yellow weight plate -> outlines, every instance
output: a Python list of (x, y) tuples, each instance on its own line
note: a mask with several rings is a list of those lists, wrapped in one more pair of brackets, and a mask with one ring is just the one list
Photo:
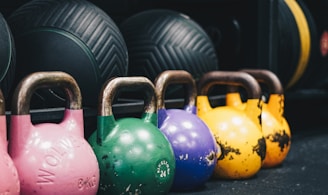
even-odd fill
[(299, 31), (301, 45), (300, 52), (299, 61), (296, 69), (293, 76), (292, 77), (286, 87), (286, 88), (290, 88), (291, 87), (300, 79), (307, 67), (310, 55), (311, 42), (310, 33), (309, 27), (305, 16), (302, 10), (298, 4), (295, 0), (285, 0), (286, 3), (291, 10), (295, 18)]

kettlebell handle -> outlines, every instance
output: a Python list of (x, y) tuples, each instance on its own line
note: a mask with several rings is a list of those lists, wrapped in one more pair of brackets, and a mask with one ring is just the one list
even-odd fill
[(15, 90), (13, 96), (12, 115), (25, 115), (29, 114), (30, 110), (30, 101), (33, 94), (37, 89), (44, 88), (60, 87), (64, 90), (68, 99), (67, 103), (66, 108), (73, 110), (82, 109), (82, 98), (79, 86), (75, 80), (72, 76), (64, 72), (58, 71), (46, 71), (44, 72), (35, 72), (28, 75), (20, 81)]
[(115, 96), (119, 89), (130, 90), (134, 91), (140, 88), (142, 88), (145, 94), (144, 113), (157, 113), (157, 97), (153, 83), (146, 77), (138, 76), (131, 77), (118, 77), (110, 79), (104, 84), (99, 97), (99, 106), (98, 111), (100, 116), (109, 116), (113, 115), (112, 106)]
[(159, 74), (155, 81), (155, 86), (158, 97), (158, 109), (164, 109), (165, 107), (165, 94), (167, 86), (171, 84), (184, 84), (184, 87), (186, 91), (185, 95), (184, 104), (186, 106), (195, 106), (196, 98), (197, 94), (197, 90), (195, 81), (190, 73), (184, 70), (165, 70), (167, 71), (163, 71), (160, 75)]
[(261, 89), (257, 82), (252, 76), (247, 73), (243, 72), (231, 71), (211, 71), (206, 73), (205, 73), (199, 81), (198, 84), (198, 91), (199, 95), (207, 95), (210, 88), (215, 85), (241, 86), (245, 88), (248, 96), (248, 99), (259, 99), (261, 96)]
[(277, 75), (272, 72), (268, 70), (262, 69), (242, 69), (241, 71), (249, 74), (254, 77), (257, 81), (263, 83), (268, 86), (270, 93), (275, 94), (283, 94), (284, 92), (282, 85)]

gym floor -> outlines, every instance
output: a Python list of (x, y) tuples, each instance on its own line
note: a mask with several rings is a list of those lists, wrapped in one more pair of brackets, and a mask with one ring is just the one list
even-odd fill
[(211, 179), (200, 189), (188, 192), (170, 192), (171, 195), (183, 194), (190, 195), (202, 194), (206, 195), (221, 194), (229, 195), (236, 194), (252, 195), (259, 194), (273, 195), (280, 194), (307, 194), (328, 194), (328, 187), (326, 178), (328, 174), (328, 130), (325, 118), (328, 115), (324, 113), (327, 107), (325, 103), (327, 96), (316, 95), (307, 97), (303, 94), (294, 94), (293, 97), (286, 98), (285, 107), (285, 113), (286, 117), (289, 122), (292, 132), (292, 142), (289, 154), (281, 166), (273, 168), (260, 170), (255, 177), (243, 180), (225, 180)]

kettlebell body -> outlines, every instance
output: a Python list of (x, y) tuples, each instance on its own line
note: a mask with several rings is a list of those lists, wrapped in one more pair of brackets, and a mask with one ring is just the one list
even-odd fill
[[(171, 187), (173, 181), (175, 170), (175, 162), (172, 148), (168, 140), (157, 127), (157, 111), (155, 90), (151, 81), (144, 77), (119, 77), (109, 81), (104, 86), (100, 96), (101, 98), (97, 130), (89, 137), (89, 141), (98, 159), (100, 170), (100, 182), (98, 194), (122, 194), (126, 193), (135, 194), (167, 194)], [(140, 118), (127, 117), (116, 120), (113, 115), (111, 107), (113, 99), (118, 89), (123, 87), (125, 88), (140, 88), (145, 89), (147, 96), (145, 103), (145, 111)]]
[[(196, 114), (196, 108), (195, 103), (197, 92), (196, 86), (191, 74), (182, 70), (168, 70), (161, 73), (157, 78), (155, 82), (155, 86), (159, 97), (158, 104), (159, 108), (158, 113), (158, 126), (171, 143), (175, 155), (176, 165), (176, 170), (172, 190), (190, 190), (195, 189), (203, 185), (211, 176), (214, 170), (217, 160), (217, 156), (221, 156), (221, 150), (217, 145), (213, 136), (210, 130), (207, 126)], [(164, 101), (165, 92), (170, 84), (184, 84), (186, 91), (185, 104), (183, 109), (174, 108), (168, 109), (165, 108)]]
[(5, 150), (1, 149), (0, 154), (0, 167), (1, 171), (0, 182), (0, 194), (17, 195), (21, 194), (20, 193), (20, 182), (18, 176), (17, 170), (11, 158)]
[(18, 176), (17, 170), (12, 160), (7, 151), (7, 131), (6, 118), (5, 111), (4, 98), (2, 93), (0, 90), (0, 100), (1, 98), (0, 105), (0, 168), (1, 172), (0, 177), (0, 194), (13, 195), (19, 195), (20, 193), (20, 182)]
[[(36, 72), (25, 77), (16, 88), (13, 99), (13, 106), (11, 120), (11, 138), (9, 144), (9, 151), (17, 168), (21, 184), (21, 194), (84, 194), (82, 195), (96, 194), (99, 183), (99, 169), (96, 157), (88, 142), (84, 139), (83, 114), (81, 107), (81, 95), (77, 84), (71, 76), (62, 72)], [(67, 95), (70, 100), (69, 106), (65, 109), (63, 120), (59, 123), (48, 123), (32, 124), (28, 104), (32, 94), (38, 87), (45, 86), (55, 86), (64, 88), (68, 92)]]
[[(264, 161), (263, 167), (268, 168), (277, 166), (281, 164), (287, 156), (290, 149), (291, 143), (291, 131), (288, 123), (285, 117), (278, 118), (274, 116), (274, 115), (271, 111), (270, 112), (272, 103), (268, 103), (271, 105), (263, 104), (262, 121), (263, 126), (262, 128), (263, 134), (266, 140), (267, 150), (266, 157)], [(275, 109), (281, 107), (281, 103), (284, 102), (284, 95), (270, 95), (270, 101), (276, 103)]]
[[(214, 177), (228, 179), (245, 179), (254, 176), (260, 169), (265, 158), (266, 146), (264, 138), (261, 131), (260, 120), (261, 111), (260, 88), (257, 82), (250, 75), (229, 71), (215, 71), (204, 74), (199, 83), (199, 94), (197, 97), (198, 116), (208, 125), (222, 150), (222, 154), (218, 158), (217, 164), (214, 173)], [(206, 95), (210, 87), (215, 84), (234, 85), (239, 85), (246, 88), (251, 98), (247, 99), (247, 104), (244, 110), (229, 106), (220, 106), (212, 108)]]
[[(241, 70), (250, 74), (259, 82), (263, 83), (268, 87), (269, 91), (269, 95), (268, 100), (263, 103), (262, 108), (261, 120), (262, 122), (262, 131), (266, 141), (267, 150), (265, 159), (262, 167), (267, 168), (274, 167), (279, 165), (283, 162), (287, 155), (290, 149), (291, 143), (291, 132), (290, 127), (287, 120), (284, 116), (284, 98), (283, 89), (281, 84), (277, 76), (272, 72), (268, 70), (245, 69)], [(226, 97), (226, 104), (230, 106), (234, 106), (238, 107), (242, 109), (246, 106), (242, 101), (238, 92), (232, 92), (228, 93)]]

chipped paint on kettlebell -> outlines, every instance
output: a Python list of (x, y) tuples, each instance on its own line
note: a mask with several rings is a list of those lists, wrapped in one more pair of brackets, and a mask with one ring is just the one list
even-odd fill
[(267, 135), (266, 139), (271, 140), (269, 141), (274, 142), (278, 143), (279, 147), (281, 152), (283, 152), (284, 149), (288, 147), (291, 141), (291, 140), (290, 136), (286, 133), (286, 130), (281, 130), (283, 131), (279, 131), (283, 133), (276, 132), (273, 134), (271, 134)]
[[(216, 161), (215, 160), (216, 155), (215, 151), (211, 151), (208, 155), (206, 155), (205, 159), (207, 160), (207, 164), (208, 166), (212, 166)], [(222, 155), (221, 150), (219, 154), (221, 155), (221, 153)], [(201, 159), (200, 160), (201, 162)]]
[(266, 153), (266, 145), (265, 138), (260, 138), (259, 140), (258, 138), (258, 142), (257, 145), (253, 146), (253, 152), (256, 152), (259, 157), (260, 155), (261, 160), (263, 161), (265, 159)]
[[(260, 98), (257, 105), (258, 108), (260, 108), (258, 109), (262, 111), (263, 109), (263, 102)], [(260, 126), (262, 126), (262, 112), (260, 112), (260, 113), (257, 118), (258, 118)]]
[[(232, 148), (232, 147), (225, 144), (219, 143), (217, 144), (221, 147), (222, 153), (218, 158), (218, 160), (222, 160), (228, 156), (230, 154), (228, 153), (233, 153), (237, 155), (241, 155), (240, 149)], [(230, 155), (229, 160), (233, 160), (233, 157), (231, 156)]]

